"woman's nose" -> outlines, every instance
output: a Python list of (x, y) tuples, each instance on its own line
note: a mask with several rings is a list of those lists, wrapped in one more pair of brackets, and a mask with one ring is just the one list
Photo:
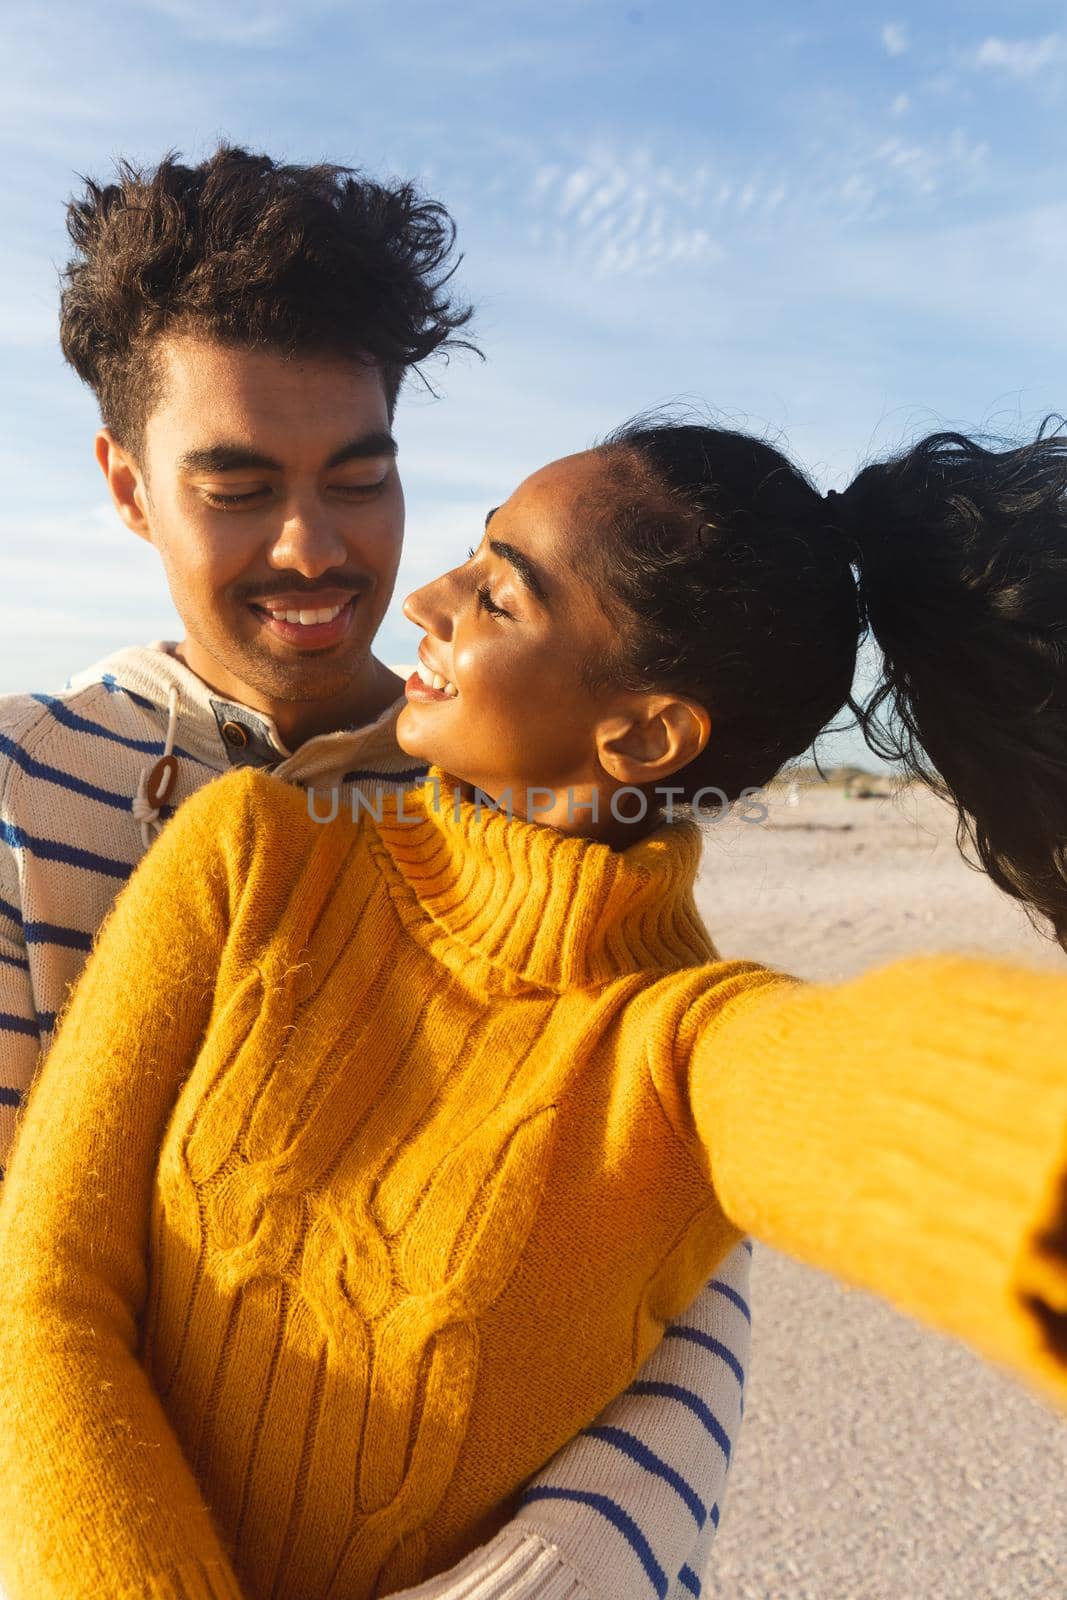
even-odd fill
[(438, 638), (447, 639), (452, 635), (452, 613), (447, 601), (444, 580), (436, 580), (408, 595), (403, 602), (402, 609), (408, 620)]

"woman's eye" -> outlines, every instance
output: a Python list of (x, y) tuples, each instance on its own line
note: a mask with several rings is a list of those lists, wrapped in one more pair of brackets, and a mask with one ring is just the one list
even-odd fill
[(500, 616), (511, 616), (506, 610), (500, 607), (492, 600), (488, 585), (483, 585), (477, 589), (477, 598), (482, 608), (491, 615)]

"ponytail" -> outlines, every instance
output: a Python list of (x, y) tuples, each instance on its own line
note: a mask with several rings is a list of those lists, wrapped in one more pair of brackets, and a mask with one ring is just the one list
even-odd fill
[(866, 467), (838, 501), (834, 517), (857, 566), (863, 616), (884, 657), (881, 678), (863, 704), (850, 700), (871, 749), (955, 803), (960, 847), (970, 844), (996, 885), (1049, 919), (1067, 949), (1067, 438), (1047, 422), (1032, 443), (997, 451), (955, 432), (933, 435), (892, 460)]

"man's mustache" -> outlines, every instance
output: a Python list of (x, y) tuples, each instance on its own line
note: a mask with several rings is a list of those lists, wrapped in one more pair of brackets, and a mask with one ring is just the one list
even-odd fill
[(232, 598), (241, 603), (261, 603), (280, 596), (288, 598), (298, 596), (312, 598), (321, 594), (343, 590), (359, 593), (373, 587), (374, 580), (367, 575), (352, 573), (324, 574), (312, 584), (291, 579), (285, 581), (280, 578), (269, 584), (238, 586), (231, 591)]

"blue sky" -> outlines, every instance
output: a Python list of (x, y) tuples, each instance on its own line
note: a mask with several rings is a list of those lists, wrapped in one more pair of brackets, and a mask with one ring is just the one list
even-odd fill
[[(107, 178), (117, 155), (152, 164), (166, 148), (199, 160), (221, 136), (296, 162), (326, 158), (385, 175), (415, 176), (456, 215), (485, 364), (464, 356), (428, 368), (440, 398), (410, 388), (396, 418), (409, 507), (408, 544), (398, 594), (461, 557), (488, 509), (536, 465), (583, 446), (631, 413), (675, 400), (788, 444), (824, 487), (842, 486), (860, 463), (934, 427), (977, 425), (1016, 435), (1066, 404), (1062, 266), (1067, 254), (1066, 184), (1067, 13), (1043, 3), (937, 0), (922, 7), (690, 3), (667, 0), (476, 0), (457, 9), (419, 1), (151, 0), (50, 4), (2, 7), (10, 51), (0, 117), (0, 342), (3, 346), (0, 543), (0, 691), (50, 688), (120, 644), (179, 635), (156, 556), (117, 523), (91, 455), (96, 403), (61, 362), (56, 339), (57, 274), (66, 256), (63, 208), (81, 173)], [(409, 660), (414, 636), (395, 605), (380, 642), (386, 660)], [(856, 751), (848, 737), (826, 745), (830, 757)]]

